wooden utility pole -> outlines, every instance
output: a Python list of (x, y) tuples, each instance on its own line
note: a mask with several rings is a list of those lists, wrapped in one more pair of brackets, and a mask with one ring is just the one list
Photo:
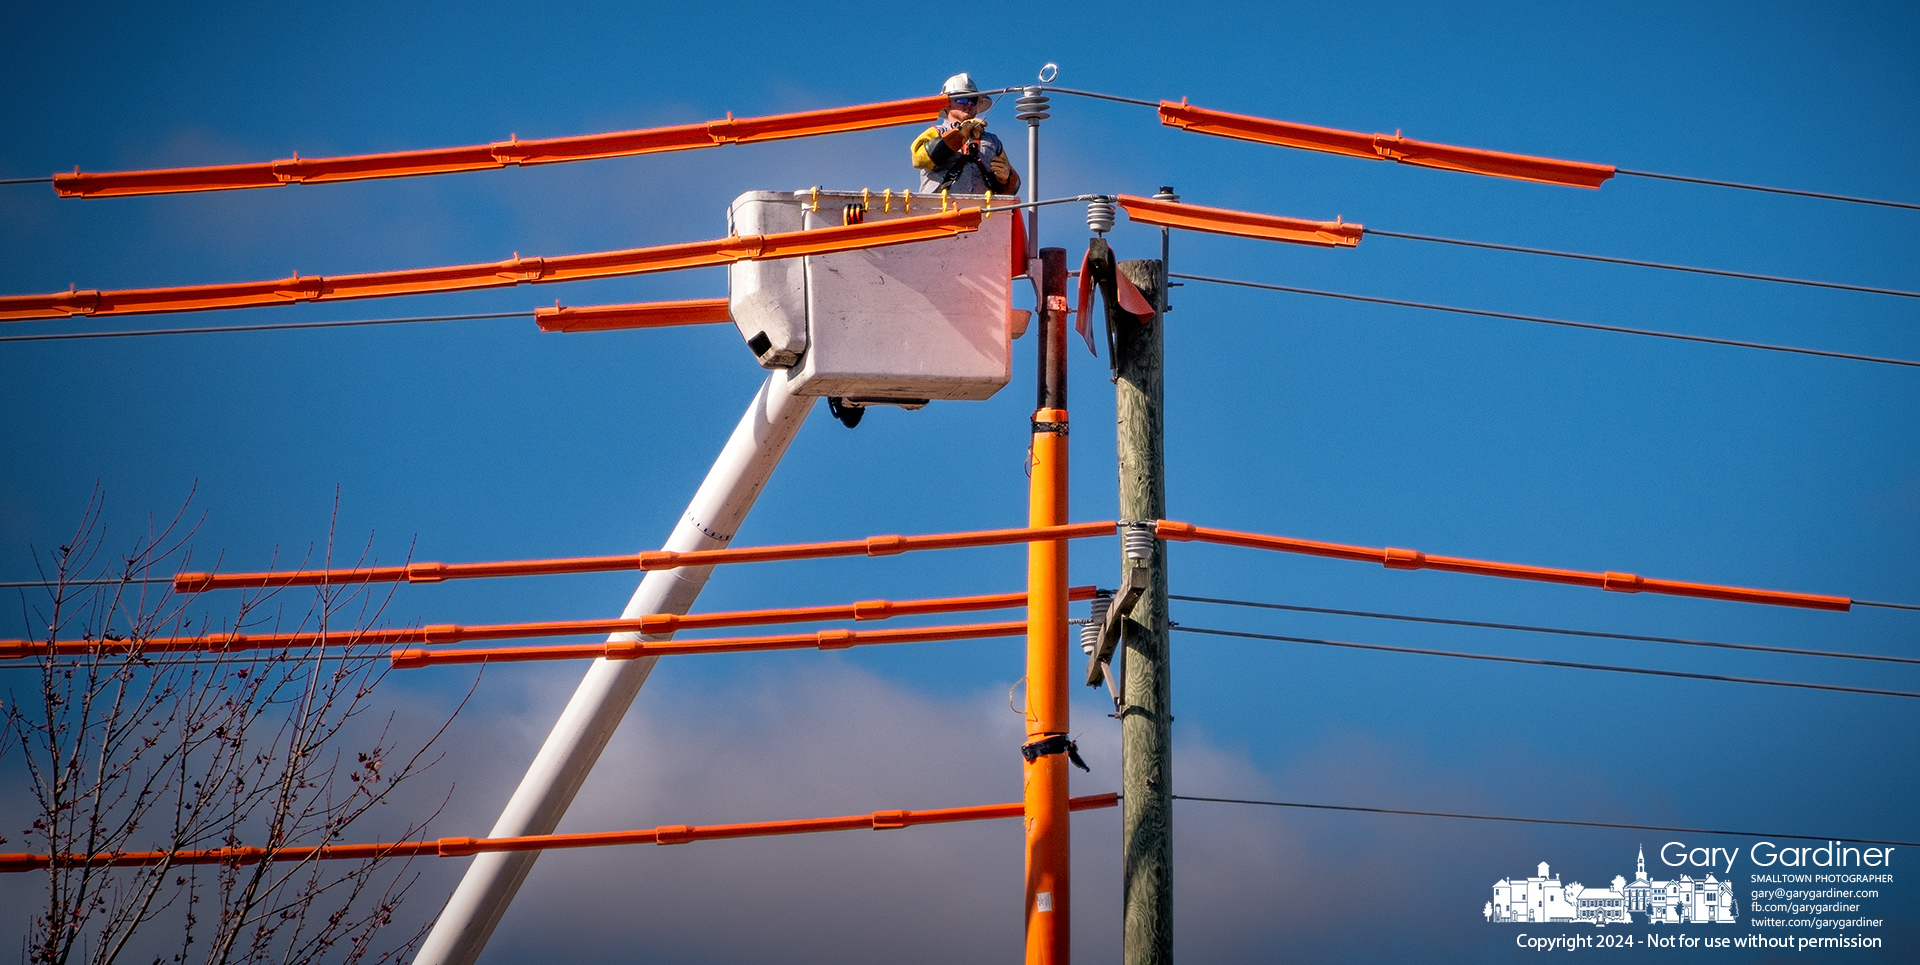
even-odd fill
[[(1147, 588), (1124, 619), (1118, 673), (1121, 682), (1124, 951), (1124, 965), (1166, 965), (1172, 961), (1172, 864), (1171, 843), (1172, 769), (1167, 572), (1164, 543), (1154, 541), (1145, 560), (1127, 559), (1123, 544), (1122, 567), (1145, 566)], [(1116, 377), (1120, 517), (1125, 521), (1149, 521), (1166, 518), (1163, 424), (1163, 314), (1166, 308), (1164, 261), (1121, 261), (1116, 268), (1155, 306), (1155, 314), (1144, 319), (1122, 310), (1113, 298), (1106, 299)]]

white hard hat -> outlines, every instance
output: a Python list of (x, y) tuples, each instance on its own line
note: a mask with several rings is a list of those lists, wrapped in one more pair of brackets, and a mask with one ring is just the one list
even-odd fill
[(970, 95), (975, 96), (978, 101), (975, 113), (983, 113), (991, 107), (993, 99), (989, 96), (979, 94), (977, 87), (968, 74), (964, 72), (949, 77), (943, 85), (942, 93), (947, 95), (950, 99)]

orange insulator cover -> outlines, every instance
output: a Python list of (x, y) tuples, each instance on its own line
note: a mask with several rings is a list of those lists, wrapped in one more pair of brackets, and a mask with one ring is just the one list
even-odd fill
[(1230, 138), (1374, 160), (1391, 160), (1418, 166), (1545, 183), (1597, 188), (1616, 173), (1615, 166), (1548, 158), (1414, 140), (1398, 135), (1368, 134), (1198, 108), (1182, 102), (1162, 101), (1158, 109), (1163, 125)]
[(542, 307), (535, 311), (537, 324), (542, 331), (561, 333), (617, 330), (728, 322), (731, 318), (727, 298), (574, 307)]
[(1131, 220), (1140, 223), (1222, 234), (1326, 247), (1356, 247), (1364, 232), (1363, 226), (1355, 223), (1317, 221), (1206, 207), (1121, 194), (1116, 200)]
[(335, 276), (298, 276), (278, 280), (164, 288), (0, 296), (0, 321), (66, 317), (74, 315), (125, 315), (278, 305), (306, 301), (350, 299), (475, 290), (518, 285), (621, 276), (906, 244), (978, 230), (984, 209), (970, 208), (861, 224), (543, 258), (517, 256), (507, 261)]
[(534, 140), (511, 140), (482, 145), (324, 158), (298, 158), (245, 164), (101, 173), (70, 172), (53, 175), (54, 188), (61, 197), (107, 197), (270, 187), (294, 183), (316, 183), (425, 175), (616, 157), (875, 129), (926, 121), (945, 106), (945, 96), (936, 96), (755, 118), (729, 118), (696, 124)]

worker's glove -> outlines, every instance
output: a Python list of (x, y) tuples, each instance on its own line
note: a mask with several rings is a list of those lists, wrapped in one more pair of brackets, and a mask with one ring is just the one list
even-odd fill
[(942, 136), (941, 141), (950, 149), (957, 153), (963, 151), (969, 141), (977, 140), (986, 129), (986, 122), (976, 118), (961, 121), (956, 124)]
[(1000, 186), (1000, 190), (1009, 190), (1014, 177), (1011, 167), (1004, 154), (996, 154), (989, 160), (989, 167), (994, 181)]

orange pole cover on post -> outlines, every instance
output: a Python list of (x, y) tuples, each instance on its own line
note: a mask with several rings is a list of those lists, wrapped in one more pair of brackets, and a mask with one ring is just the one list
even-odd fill
[(301, 276), (267, 281), (116, 291), (73, 291), (43, 295), (0, 296), (0, 321), (67, 317), (142, 314), (279, 305), (305, 301), (350, 299), (461, 291), (630, 275), (879, 247), (930, 240), (978, 230), (984, 211), (980, 206), (890, 220), (790, 232), (743, 236), (651, 247), (540, 258), (516, 258), (497, 262), (335, 276)]
[(1355, 223), (1316, 221), (1198, 206), (1121, 194), (1116, 199), (1131, 221), (1152, 225), (1325, 247), (1356, 247), (1364, 232), (1363, 226)]
[(1392, 160), (1417, 166), (1514, 179), (1597, 189), (1617, 172), (1615, 166), (1548, 158), (1420, 141), (1396, 135), (1368, 134), (1210, 110), (1163, 100), (1158, 108), (1163, 125), (1235, 139), (1374, 160)]
[(60, 197), (112, 197), (283, 186), (294, 183), (316, 183), (438, 174), (616, 157), (867, 130), (927, 121), (946, 105), (945, 96), (934, 96), (756, 118), (728, 119), (678, 126), (524, 141), (516, 139), (483, 145), (323, 158), (298, 158), (246, 164), (100, 173), (71, 172), (53, 175), (53, 184)]

